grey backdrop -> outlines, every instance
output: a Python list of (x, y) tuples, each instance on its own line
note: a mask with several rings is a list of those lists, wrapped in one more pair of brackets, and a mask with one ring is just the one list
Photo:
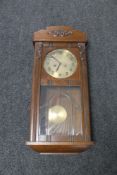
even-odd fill
[[(117, 1), (115, 0), (0, 0), (0, 101), (0, 175), (63, 175), (113, 175), (117, 175)], [(89, 42), (88, 53), (89, 81), (90, 87), (91, 109), (93, 140), (97, 143), (93, 148), (76, 156), (60, 156), (56, 155), (52, 156), (48, 155), (41, 155), (31, 150), (25, 145), (25, 141), (28, 140), (29, 122), (28, 104), (29, 104), (31, 93), (31, 79), (33, 60), (33, 56), (32, 35), (34, 31), (44, 28), (50, 25), (69, 25), (88, 33)]]

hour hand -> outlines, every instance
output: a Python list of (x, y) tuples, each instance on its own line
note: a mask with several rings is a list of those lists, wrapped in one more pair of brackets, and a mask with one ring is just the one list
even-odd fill
[(56, 72), (57, 72), (61, 64), (60, 62), (56, 70)]

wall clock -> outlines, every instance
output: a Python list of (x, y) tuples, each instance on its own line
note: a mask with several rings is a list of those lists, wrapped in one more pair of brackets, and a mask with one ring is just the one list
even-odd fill
[(26, 144), (36, 151), (40, 153), (78, 153), (87, 149), (93, 145), (93, 143), (91, 140), (90, 124), (89, 101), (88, 87), (87, 70), (86, 50), (87, 38), (86, 33), (74, 29), (68, 26), (51, 26), (43, 30), (38, 31), (34, 33), (33, 37), (34, 49), (34, 65), (33, 70), (32, 93), (31, 109), (30, 132), (30, 140)]

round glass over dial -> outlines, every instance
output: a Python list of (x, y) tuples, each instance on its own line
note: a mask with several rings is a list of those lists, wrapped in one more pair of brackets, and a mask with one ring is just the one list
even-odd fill
[(56, 50), (49, 52), (46, 56), (44, 63), (44, 68), (46, 72), (50, 75), (55, 78), (66, 78), (70, 76), (76, 71), (77, 65), (77, 60), (74, 54), (72, 54), (69, 50), (65, 49), (56, 49)]

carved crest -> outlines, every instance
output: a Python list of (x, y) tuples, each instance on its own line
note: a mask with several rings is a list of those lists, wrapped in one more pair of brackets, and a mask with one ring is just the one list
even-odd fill
[(72, 31), (58, 30), (53, 30), (48, 32), (49, 35), (53, 35), (55, 37), (63, 37), (68, 36), (72, 34)]

